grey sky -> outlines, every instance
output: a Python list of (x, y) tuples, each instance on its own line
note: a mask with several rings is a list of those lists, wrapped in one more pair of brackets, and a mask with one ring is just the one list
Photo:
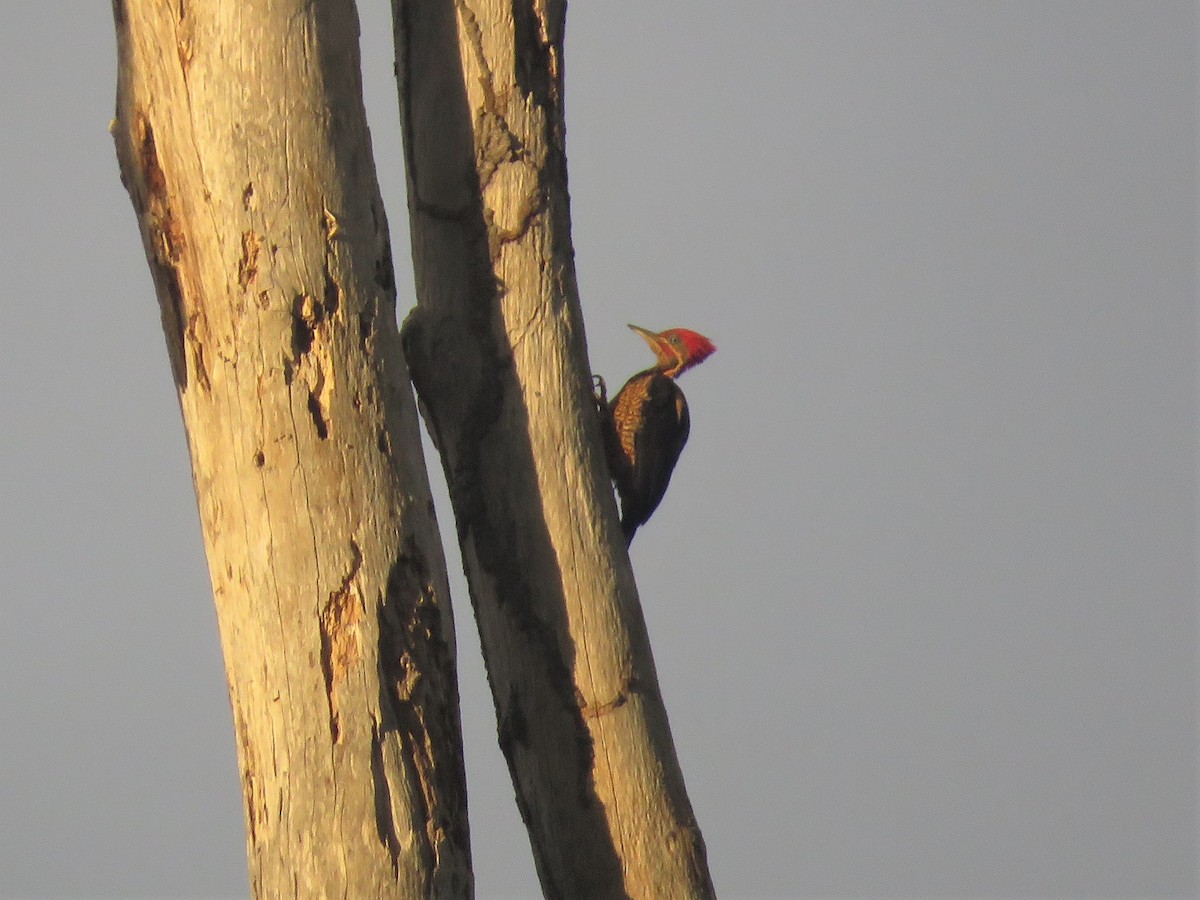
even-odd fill
[[(634, 542), (633, 558), (681, 762), (721, 896), (1190, 896), (1197, 891), (1196, 551), (1197, 11), (1192, 2), (790, 2), (729, 4), (573, 3), (567, 24), (568, 139), (575, 245), (593, 367), (617, 384), (649, 359), (625, 323), (701, 330), (720, 351), (682, 380), (692, 407), (693, 434), (663, 506)], [(114, 50), (108, 3), (8, 3), (0, 30), (3, 312), (0, 340), (0, 598), (0, 896), (245, 896), (244, 837), (231, 722), (185, 447), (150, 280), (106, 129), (114, 105)], [(478, 896), (535, 896), (536, 879), (499, 750), (466, 595), (453, 559)], [(396, 244), (401, 308), (412, 303), (386, 3), (363, 3), (365, 72), (377, 159)]]

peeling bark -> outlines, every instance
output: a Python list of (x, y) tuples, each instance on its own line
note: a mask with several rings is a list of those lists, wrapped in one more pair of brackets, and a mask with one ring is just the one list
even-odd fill
[(570, 242), (562, 107), (564, 2), (556, 0), (392, 0), (418, 305), (406, 320), (402, 335), (418, 397), (445, 469), (496, 708), (500, 745), (508, 762), (543, 889), (547, 897), (705, 897), (713, 895), (704, 852), (677, 762), (601, 448)]
[(242, 2), (114, 0), (119, 56), (117, 115), (113, 129), (122, 176), (135, 208), (155, 286), (187, 435), (227, 673), (243, 787), (251, 882), (256, 896), (467, 897), (472, 890), (449, 594), (395, 315), (390, 249), (360, 96), (356, 14), (351, 0), (246, 0)]

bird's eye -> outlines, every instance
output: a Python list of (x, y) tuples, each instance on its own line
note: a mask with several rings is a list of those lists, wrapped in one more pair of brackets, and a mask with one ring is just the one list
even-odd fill
[(681, 346), (682, 342), (680, 335), (671, 335), (669, 339), (670, 343), (675, 346)]

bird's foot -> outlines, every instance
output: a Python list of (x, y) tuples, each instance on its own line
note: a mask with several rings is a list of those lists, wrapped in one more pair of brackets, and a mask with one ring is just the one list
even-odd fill
[(603, 407), (607, 407), (607, 397), (606, 382), (602, 376), (593, 374), (593, 395), (598, 405), (602, 405)]

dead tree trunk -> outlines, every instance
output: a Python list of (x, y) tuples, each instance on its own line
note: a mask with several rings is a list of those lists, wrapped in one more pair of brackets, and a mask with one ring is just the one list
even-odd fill
[(259, 897), (466, 897), (472, 893), (451, 614), (445, 572), (394, 315), (394, 286), (387, 231), (361, 103), (357, 18), (352, 0), (186, 0), (113, 0), (119, 48), (118, 114), (113, 127), (124, 182), (135, 208), (157, 293), (187, 435), (226, 665), (242, 776), (251, 882)]
[(570, 241), (562, 106), (564, 2), (556, 0), (393, 0), (418, 306), (402, 330), (415, 385), (446, 472), (498, 717), (501, 746), (508, 761), (544, 891), (550, 897), (703, 897), (713, 894), (702, 844), (675, 755), (634, 582), (600, 448)]

